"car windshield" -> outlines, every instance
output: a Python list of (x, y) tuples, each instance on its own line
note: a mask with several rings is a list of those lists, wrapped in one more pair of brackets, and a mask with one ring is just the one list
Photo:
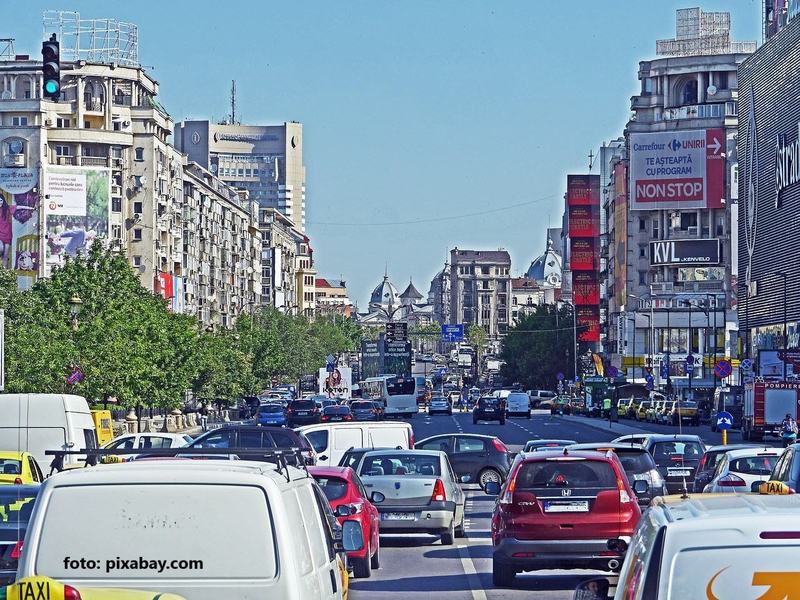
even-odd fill
[(608, 489), (617, 487), (617, 479), (614, 471), (608, 462), (595, 460), (574, 460), (571, 456), (569, 460), (540, 460), (522, 463), (516, 479), (516, 489), (549, 488), (599, 488)]
[(636, 452), (624, 450), (615, 450), (615, 451), (627, 475), (643, 474), (653, 470), (656, 466), (652, 457), (649, 453), (642, 451)]
[(698, 407), (698, 403), (695, 401), (690, 401), (686, 400), (688, 401), (681, 401), (680, 403), (680, 407), (682, 408), (686, 408), (693, 409)]
[(652, 454), (656, 464), (659, 466), (667, 466), (676, 462), (699, 461), (702, 454), (703, 450), (700, 444), (696, 442), (682, 441), (667, 441), (663, 442), (654, 442), (652, 450)]
[(394, 475), (392, 476), (403, 475), (441, 476), (439, 457), (434, 455), (420, 454), (393, 454), (391, 455), (373, 455), (365, 457), (360, 468), (360, 475), (367, 476)]
[(351, 408), (353, 411), (360, 410), (370, 410), (374, 409), (374, 403), (365, 401), (358, 402), (354, 402), (351, 404)]
[(415, 388), (415, 383), (413, 379), (405, 378), (389, 378), (386, 383), (387, 391), (390, 396), (403, 395), (410, 395), (414, 394)]
[(316, 476), (315, 474), (314, 478), (322, 490), (329, 501), (337, 500), (345, 496), (348, 485), (346, 480), (336, 477), (332, 477)]

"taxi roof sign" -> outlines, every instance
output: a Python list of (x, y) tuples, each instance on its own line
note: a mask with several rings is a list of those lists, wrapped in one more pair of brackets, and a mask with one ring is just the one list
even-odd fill
[(773, 480), (771, 481), (762, 482), (759, 486), (759, 494), (764, 495), (789, 495), (795, 492), (783, 482)]

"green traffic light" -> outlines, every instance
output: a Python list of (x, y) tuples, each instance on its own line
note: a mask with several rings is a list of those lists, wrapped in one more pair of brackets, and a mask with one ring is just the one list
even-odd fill
[(49, 94), (54, 94), (59, 90), (59, 86), (58, 81), (50, 80), (46, 82), (44, 87), (46, 92)]

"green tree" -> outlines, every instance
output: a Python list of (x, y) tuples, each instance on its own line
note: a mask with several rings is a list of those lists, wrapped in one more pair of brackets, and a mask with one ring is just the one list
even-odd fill
[(475, 350), (476, 363), (480, 366), (481, 354), (487, 340), (487, 334), (485, 330), (482, 326), (475, 324), (470, 324), (467, 329), (466, 334), (466, 339)]

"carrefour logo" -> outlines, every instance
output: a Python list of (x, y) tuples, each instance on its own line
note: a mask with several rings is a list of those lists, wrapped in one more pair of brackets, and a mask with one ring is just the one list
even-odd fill
[(681, 149), (681, 143), (678, 139), (673, 139), (668, 145), (669, 148), (676, 152)]

